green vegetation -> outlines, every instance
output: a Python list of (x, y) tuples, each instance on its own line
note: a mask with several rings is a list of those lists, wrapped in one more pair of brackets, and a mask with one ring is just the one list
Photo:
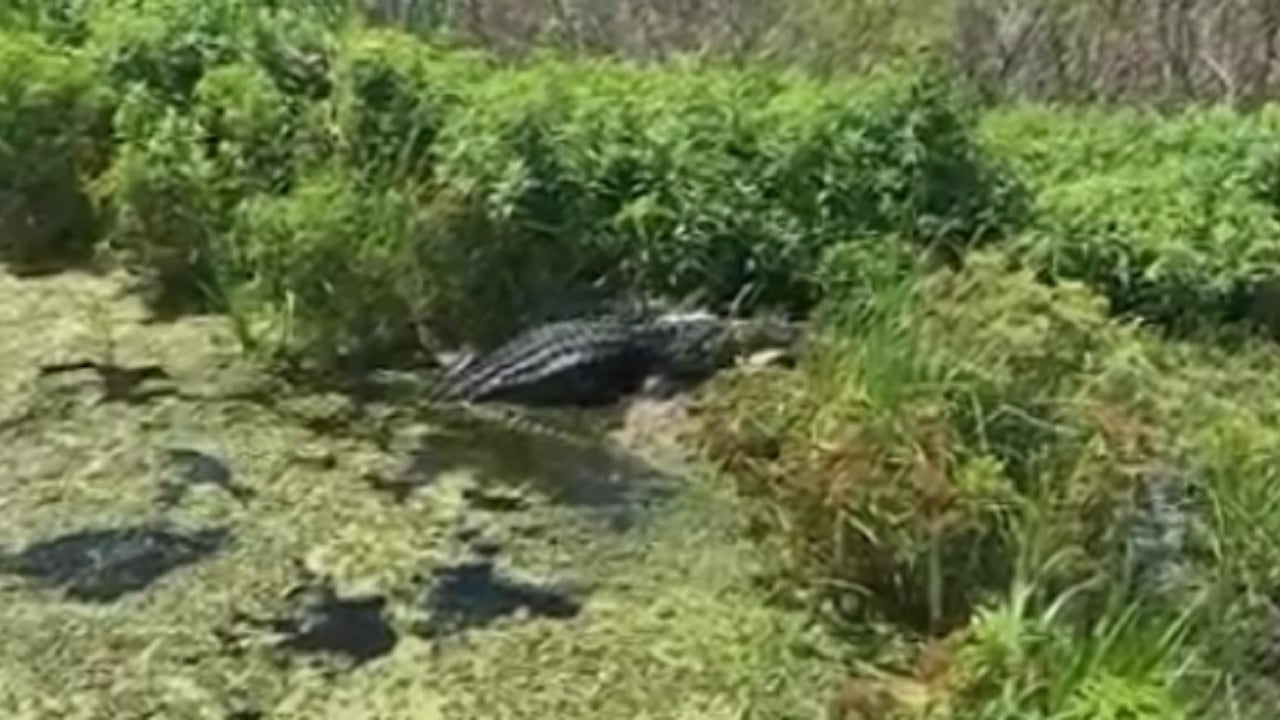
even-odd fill
[(1190, 110), (1168, 117), (1138, 111), (1056, 110), (1016, 107), (987, 113), (983, 129), (991, 150), (1017, 168), (1017, 176), (1029, 184), (1036, 199), (1035, 220), (1014, 243), (1020, 256), (1051, 277), (1081, 279), (1105, 294), (1116, 312), (1135, 313), (1174, 328), (1194, 329), (1204, 324), (1249, 319), (1260, 287), (1275, 276), (1280, 220), (1275, 183), (1280, 125), (1274, 107), (1247, 114), (1224, 109)]
[(94, 67), (67, 49), (54, 46), (31, 34), (11, 33), (0, 46), (0, 239), (0, 257), (21, 266), (39, 266), (53, 260), (83, 260), (94, 236), (93, 211), (84, 186), (101, 169), (109, 139), (109, 93)]
[[(994, 237), (1020, 220), (1024, 203), (1016, 185), (983, 155), (975, 140), (976, 115), (938, 71), (884, 73), (865, 79), (825, 83), (781, 73), (693, 67), (637, 69), (614, 61), (583, 62), (546, 57), (504, 68), (473, 53), (442, 50), (390, 31), (342, 29), (321, 13), (297, 16), (231, 0), (203, 4), (187, 15), (182, 2), (151, 0), (135, 12), (111, 12), (91, 3), (85, 44), (65, 51), (85, 65), (101, 69), (116, 100), (114, 161), (93, 186), (106, 215), (106, 247), (149, 280), (157, 307), (203, 305), (232, 309), (254, 344), (314, 361), (342, 347), (359, 356), (418, 337), (484, 342), (511, 330), (519, 312), (562, 300), (549, 291), (601, 286), (671, 300), (804, 310), (817, 299), (810, 279), (823, 249), (844, 239), (892, 234), (960, 246)], [(346, 303), (357, 288), (373, 288), (380, 297), (363, 308)], [(381, 328), (381, 318), (401, 316), (399, 328)]]
[(827, 331), (806, 362), (794, 370), (725, 377), (711, 394), (699, 434), (708, 450), (758, 504), (751, 523), (777, 559), (779, 589), (828, 603), (837, 621), (857, 627), (890, 627), (917, 638), (944, 637), (955, 667), (934, 687), (949, 717), (1182, 717), (1194, 710), (1223, 713), (1223, 682), (1255, 682), (1251, 659), (1267, 651), (1267, 554), (1277, 525), (1260, 510), (1277, 499), (1270, 472), (1246, 469), (1273, 452), (1266, 388), (1273, 386), (1278, 356), (1268, 347), (1228, 358), (1222, 351), (1176, 344), (1108, 319), (1105, 302), (1076, 282), (1047, 286), (1000, 254), (971, 256), (964, 271), (924, 278), (887, 274), (868, 303), (839, 303)]
[[(1275, 696), (1272, 600), (1277, 590), (1280, 419), (1269, 404), (1280, 356), (1280, 130), (1277, 108), (1152, 110), (984, 103), (955, 63), (914, 59), (895, 30), (890, 62), (870, 72), (823, 78), (763, 63), (681, 59), (651, 66), (542, 50), (512, 62), (438, 38), (365, 25), (342, 3), (278, 5), (240, 0), (15, 3), (0, 34), (0, 255), (18, 267), (80, 262), (94, 252), (140, 279), (152, 311), (216, 310), (230, 318), (241, 346), (264, 359), (325, 370), (395, 364), (455, 343), (486, 344), (585, 295), (633, 295), (730, 311), (811, 314), (819, 329), (798, 368), (729, 373), (705, 389), (691, 438), (735, 490), (778, 600), (819, 612), (845, 642), (850, 680), (834, 697), (844, 720), (883, 702), (917, 718), (1267, 717)], [(746, 668), (710, 668), (705, 679), (764, 696), (759, 677), (783, 640), (766, 636)], [(591, 698), (538, 697), (547, 715), (565, 702), (589, 716)], [(707, 662), (732, 662), (733, 649), (714, 648)], [(640, 698), (609, 704), (639, 714)]]

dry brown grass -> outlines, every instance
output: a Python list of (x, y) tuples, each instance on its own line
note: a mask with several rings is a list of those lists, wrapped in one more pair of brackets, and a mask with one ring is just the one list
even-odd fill
[(994, 96), (1080, 100), (1173, 102), (1217, 100), (1250, 105), (1275, 92), (1280, 74), (1280, 7), (1267, 0), (1140, 0), (1120, 3), (1109, 0), (904, 0), (549, 0), (537, 3), (510, 0), (365, 0), (366, 10), (375, 21), (420, 29), (443, 29), (465, 40), (517, 56), (546, 41), (577, 52), (618, 54), (645, 61), (660, 61), (685, 53), (740, 60), (765, 58), (803, 64), (811, 70), (849, 72), (927, 52), (939, 53)]

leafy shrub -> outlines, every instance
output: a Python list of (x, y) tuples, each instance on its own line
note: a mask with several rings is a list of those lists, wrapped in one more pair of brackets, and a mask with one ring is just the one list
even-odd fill
[(195, 84), (188, 109), (178, 108), (141, 86), (135, 86), (116, 116), (117, 133), (121, 139), (118, 156), (101, 191), (114, 210), (110, 246), (118, 259), (143, 275), (149, 287), (150, 302), (163, 311), (215, 307), (226, 300), (223, 271), (234, 266), (235, 259), (227, 256), (227, 240), (238, 206), (262, 194), (281, 195), (290, 191), (300, 173), (327, 161), (331, 145), (315, 110), (291, 102), (259, 65), (236, 62), (211, 69)]
[(491, 344), (515, 331), (515, 323), (561, 285), (556, 254), (497, 235), (477, 203), (448, 191), (434, 193), (390, 187), (372, 190), (336, 167), (308, 176), (299, 187), (284, 197), (258, 196), (240, 206), (232, 233), (231, 265), (238, 279), (232, 294), (232, 307), (252, 344), (270, 353), (324, 370), (337, 363), (387, 361), (424, 342), (433, 350), (441, 343)]
[(165, 102), (179, 106), (186, 106), (194, 89), (208, 68), (240, 59), (245, 51), (241, 29), (248, 26), (250, 4), (240, 0), (143, 0), (126, 12), (108, 2), (93, 6), (89, 46), (116, 88), (125, 89), (140, 85)]
[[(480, 56), (432, 47), (406, 34), (337, 26), (342, 15), (324, 7), (280, 9), (239, 1), (144, 0), (125, 11), (111, 2), (88, 4), (88, 50), (115, 88), (132, 98), (121, 122), (120, 160), (102, 191), (116, 212), (112, 246), (136, 268), (147, 268), (164, 298), (175, 299), (181, 285), (212, 286), (215, 266), (236, 267), (236, 258), (218, 259), (238, 207), (260, 195), (290, 195), (300, 174), (347, 172), (370, 203), (389, 194), (428, 198), (432, 241), (406, 242), (437, 278), (421, 297), (405, 297), (443, 335), (461, 334), (468, 301), (483, 296), (494, 310), (538, 312), (542, 293), (571, 294), (599, 285), (670, 299), (808, 308), (817, 297), (811, 276), (825, 247), (848, 238), (890, 233), (913, 240), (961, 245), (998, 235), (1018, 218), (1018, 188), (980, 152), (967, 100), (936, 73), (896, 74), (848, 83), (823, 83), (777, 73), (684, 66), (650, 69), (540, 57), (523, 66), (502, 69)], [(475, 330), (483, 337), (514, 324), (515, 317)], [(503, 290), (484, 289), (483, 273), (505, 279)]]
[(1247, 116), (1223, 110), (1189, 111), (1170, 119), (1135, 111), (1075, 111), (1025, 108), (994, 112), (986, 120), (985, 132), (996, 155), (1008, 158), (1035, 193), (1036, 217), (1029, 231), (1017, 238), (1016, 250), (1048, 277), (1083, 280), (1107, 295), (1117, 312), (1145, 317), (1175, 328), (1201, 327), (1207, 317), (1226, 322), (1243, 319), (1261, 289), (1280, 269), (1280, 219), (1265, 198), (1266, 163), (1258, 161), (1275, 155), (1276, 113), (1268, 112)]
[(170, 107), (138, 88), (123, 101), (116, 115), (116, 127), (121, 139), (118, 155), (99, 189), (113, 211), (108, 247), (123, 264), (141, 275), (153, 306), (168, 311), (206, 306), (217, 294), (214, 271), (217, 260), (219, 237), (227, 225), (226, 202), (218, 194), (217, 169), (207, 156), (204, 135), (195, 119)]
[(494, 74), (444, 129), (439, 140), (440, 178), (449, 185), (480, 191), (496, 220), (536, 243), (564, 237), (584, 249), (577, 273), (669, 297), (700, 295), (704, 302), (723, 305), (745, 292), (754, 303), (806, 307), (814, 298), (810, 276), (824, 247), (850, 237), (892, 232), (912, 239), (949, 241), (961, 245), (995, 235), (1018, 218), (1017, 188), (983, 157), (971, 139), (971, 120), (960, 96), (930, 73), (887, 77), (844, 84), (827, 84), (767, 73), (689, 68), (631, 69), (607, 63), (585, 64), (544, 60), (525, 69)]
[(308, 176), (286, 197), (259, 195), (239, 206), (229, 240), (232, 270), (240, 278), (231, 293), (231, 307), (251, 344), (275, 355), (325, 368), (344, 360), (358, 359), (402, 339), (414, 329), (397, 281), (401, 276), (413, 274), (408, 248), (419, 235), (413, 197), (401, 191), (363, 192), (343, 174), (331, 171)]
[(79, 45), (88, 37), (89, 7), (97, 0), (10, 0), (0, 10), (0, 26), (39, 33), (51, 42), (67, 45)]
[(110, 152), (109, 118), (112, 99), (91, 63), (78, 53), (53, 46), (33, 34), (0, 33), (0, 257), (27, 266), (85, 258), (95, 239), (95, 212), (83, 188), (101, 170)]
[(415, 238), (412, 248), (417, 275), (402, 283), (415, 316), (436, 341), (449, 344), (464, 343), (484, 347), (498, 342), (525, 325), (557, 315), (563, 306), (576, 300), (572, 286), (572, 259), (582, 251), (565, 243), (536, 243), (502, 231), (477, 198), (450, 188), (437, 191), (422, 208), (423, 232)]
[(221, 65), (240, 62), (260, 64), (283, 94), (312, 101), (326, 98), (332, 90), (331, 69), (336, 48), (336, 18), (321, 4), (293, 5), (232, 0), (142, 0), (125, 9), (113, 2), (88, 0), (88, 46), (105, 68), (112, 83), (121, 90), (140, 85), (170, 105), (186, 108), (205, 73)]
[(214, 175), (229, 203), (259, 193), (281, 193), (287, 190), (293, 180), (294, 154), (308, 151), (295, 134), (296, 123), (285, 95), (277, 89), (269, 75), (256, 64), (235, 63), (211, 70), (196, 86), (191, 117), (207, 140), (206, 155), (214, 165)]
[(248, 53), (253, 62), (263, 68), (271, 77), (280, 91), (290, 98), (307, 103), (329, 98), (333, 90), (333, 66), (338, 50), (335, 19), (317, 2), (301, 6), (258, 7), (255, 20), (242, 31), (247, 35)]
[(461, 102), (461, 88), (476, 79), (476, 71), (483, 66), (469, 56), (441, 53), (408, 35), (385, 30), (349, 35), (338, 57), (336, 72), (338, 93), (335, 103), (336, 121), (341, 134), (341, 152), (353, 171), (371, 179), (427, 178), (431, 167), (431, 148), (451, 109)]

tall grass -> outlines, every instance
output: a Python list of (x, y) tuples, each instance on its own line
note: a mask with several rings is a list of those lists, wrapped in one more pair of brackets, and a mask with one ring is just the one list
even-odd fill
[[(697, 438), (752, 502), (751, 526), (778, 560), (774, 576), (783, 588), (804, 588), (853, 626), (885, 624), (918, 639), (943, 638), (950, 670), (927, 682), (931, 717), (1201, 717), (1224, 711), (1228, 688), (1267, 686), (1267, 676), (1244, 658), (1267, 652), (1274, 580), (1257, 576), (1275, 521), (1263, 517), (1279, 496), (1270, 471), (1245, 459), (1271, 453), (1271, 420), (1262, 420), (1256, 387), (1269, 387), (1278, 356), (1271, 348), (1255, 348), (1228, 360), (1221, 350), (1175, 343), (1109, 318), (1105, 301), (1078, 283), (1042, 284), (1004, 253), (971, 255), (964, 269), (911, 273), (909, 258), (870, 259), (856, 251), (829, 256), (828, 278), (871, 276), (873, 292), (847, 299), (833, 290), (816, 351), (797, 368), (721, 378), (705, 398)], [(1256, 509), (1237, 523), (1225, 518), (1244, 509)]]

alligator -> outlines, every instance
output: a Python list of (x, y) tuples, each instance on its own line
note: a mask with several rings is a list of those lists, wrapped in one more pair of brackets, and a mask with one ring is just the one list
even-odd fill
[(667, 396), (698, 383), (742, 357), (769, 350), (786, 352), (795, 348), (802, 335), (802, 325), (790, 321), (724, 319), (705, 312), (663, 314), (653, 318), (630, 319), (618, 316), (563, 320), (540, 325), (518, 335), (485, 355), (462, 360), (446, 372), (433, 396), (434, 401), (491, 402), (531, 406), (604, 406), (636, 393)]

